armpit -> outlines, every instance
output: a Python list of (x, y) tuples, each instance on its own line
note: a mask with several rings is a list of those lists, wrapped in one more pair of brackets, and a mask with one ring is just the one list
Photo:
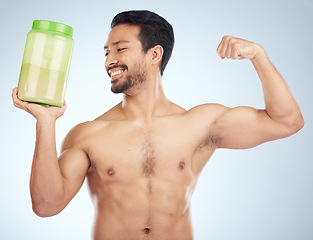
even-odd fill
[(217, 136), (213, 135), (211, 135), (208, 137), (198, 146), (197, 151), (207, 150), (211, 150), (212, 148), (216, 148), (218, 145), (221, 139)]

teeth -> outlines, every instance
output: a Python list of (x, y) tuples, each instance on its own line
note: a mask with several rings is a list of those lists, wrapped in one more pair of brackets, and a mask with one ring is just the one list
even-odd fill
[(111, 77), (112, 77), (119, 74), (123, 73), (123, 70), (117, 70), (119, 71), (115, 71), (111, 73)]

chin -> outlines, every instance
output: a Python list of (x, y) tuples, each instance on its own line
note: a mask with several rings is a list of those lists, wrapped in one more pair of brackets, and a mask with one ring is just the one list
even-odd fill
[(132, 80), (130, 79), (132, 78), (127, 78), (126, 81), (120, 82), (119, 85), (117, 81), (118, 79), (113, 81), (112, 83), (111, 90), (114, 93), (125, 93), (130, 89), (134, 86), (132, 85), (134, 85)]
[(116, 94), (121, 93), (121, 91), (118, 91), (120, 90), (112, 86), (111, 89), (112, 92)]

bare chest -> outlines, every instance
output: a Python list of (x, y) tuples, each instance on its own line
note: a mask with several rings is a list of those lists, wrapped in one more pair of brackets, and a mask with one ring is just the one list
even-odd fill
[(130, 124), (120, 123), (112, 124), (112, 126), (100, 130), (88, 138), (88, 154), (93, 166), (103, 179), (125, 181), (140, 177), (153, 177), (161, 179), (165, 181), (171, 181), (174, 179), (186, 181), (199, 173), (207, 161), (215, 150), (205, 147), (201, 147), (201, 151), (197, 150), (201, 144), (202, 139), (191, 129), (185, 126), (183, 121), (166, 120), (160, 121), (149, 127), (135, 126)]
[(193, 140), (191, 134), (184, 133), (179, 126), (162, 124), (158, 124), (157, 127), (147, 128), (134, 127), (126, 125), (119, 125), (104, 130), (91, 137), (88, 142), (88, 154), (92, 163), (102, 177), (108, 179), (113, 176), (117, 179), (124, 180), (134, 178), (142, 177), (149, 178), (147, 177), (171, 178), (175, 175), (176, 177), (185, 176), (192, 174), (192, 163), (193, 153), (196, 146), (196, 140)]

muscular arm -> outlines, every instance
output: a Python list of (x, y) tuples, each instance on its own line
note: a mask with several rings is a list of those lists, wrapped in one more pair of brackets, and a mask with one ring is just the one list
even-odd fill
[(213, 131), (220, 139), (218, 147), (223, 148), (250, 148), (265, 142), (290, 136), (300, 130), (303, 126), (304, 122), (299, 108), (285, 81), (269, 60), (264, 50), (257, 44), (241, 39), (226, 36), (222, 40), (217, 50), (218, 53), (222, 59), (226, 58), (235, 59), (249, 59), (252, 63), (257, 72), (262, 84), (266, 109), (260, 110), (248, 107), (239, 107), (232, 109), (221, 106), (217, 117), (212, 127)]
[(55, 124), (47, 121), (37, 121), (37, 137), (35, 150), (32, 167), (30, 182), (30, 190), (34, 212), (40, 216), (51, 216), (57, 214), (65, 207), (79, 190), (83, 183), (89, 166), (89, 161), (85, 153), (81, 149), (71, 146), (70, 142), (72, 142), (71, 136), (67, 136), (64, 142), (61, 150), (62, 152), (59, 158), (57, 156), (55, 140)]
[(61, 151), (62, 153), (58, 159), (57, 155), (55, 137), (55, 120), (65, 112), (65, 106), (62, 108), (50, 107), (46, 108), (38, 105), (24, 102), (17, 98), (17, 89), (14, 89), (12, 94), (14, 105), (30, 113), (37, 119), (36, 130), (36, 143), (32, 166), (30, 182), (30, 190), (34, 212), (38, 215), (44, 217), (55, 215), (61, 211), (70, 201), (80, 188), (83, 183), (87, 171), (89, 166), (89, 161), (87, 156), (83, 150), (74, 144), (77, 133), (77, 130), (72, 130), (65, 139)]

